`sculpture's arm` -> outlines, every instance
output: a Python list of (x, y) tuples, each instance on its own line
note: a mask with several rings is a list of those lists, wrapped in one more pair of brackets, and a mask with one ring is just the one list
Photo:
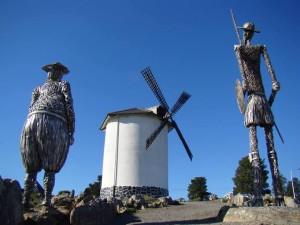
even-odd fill
[(64, 95), (65, 99), (65, 108), (67, 116), (66, 121), (67, 119), (68, 127), (69, 131), (72, 136), (75, 130), (75, 115), (73, 107), (73, 99), (71, 93), (71, 89), (70, 84), (66, 81), (62, 81), (62, 91)]
[(240, 47), (239, 45), (235, 45), (234, 47), (234, 51), (235, 51), (238, 62), (239, 68), (241, 73), (242, 81), (242, 85), (244, 94), (245, 96), (245, 93), (248, 89), (247, 79), (246, 77), (244, 65), (243, 61), (242, 61), (240, 52), (239, 47)]
[(30, 107), (28, 108), (31, 108), (38, 98), (40, 94), (39, 89), (41, 87), (36, 87), (32, 93)]
[(280, 90), (280, 83), (277, 81), (275, 73), (271, 64), (270, 58), (267, 51), (266, 46), (262, 46), (262, 54), (266, 65), (268, 70), (271, 77), (272, 83), (272, 90), (277, 92), (278, 91)]

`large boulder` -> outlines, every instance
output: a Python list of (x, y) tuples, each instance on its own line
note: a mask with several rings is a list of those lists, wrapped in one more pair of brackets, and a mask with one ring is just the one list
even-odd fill
[(103, 201), (99, 199), (95, 199), (91, 196), (79, 196), (77, 200), (74, 202), (76, 202), (75, 207), (71, 212), (70, 217), (70, 224), (73, 225), (100, 225), (107, 224), (113, 220), (115, 216), (115, 207), (114, 205), (107, 202), (108, 201)]
[(0, 224), (3, 225), (14, 225), (19, 224), (22, 220), (22, 193), (20, 185), (18, 181), (9, 179), (2, 179), (0, 175)]
[(280, 207), (273, 206), (269, 207), (229, 207), (220, 209), (224, 211), (218, 215), (223, 214), (221, 221), (228, 223), (237, 223), (258, 224), (264, 224), (281, 225), (285, 224), (294, 225), (298, 225), (300, 220), (300, 209), (294, 209), (287, 207)]

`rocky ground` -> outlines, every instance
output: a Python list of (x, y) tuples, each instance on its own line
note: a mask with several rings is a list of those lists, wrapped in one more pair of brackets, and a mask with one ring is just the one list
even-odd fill
[[(0, 225), (12, 225), (16, 224), (37, 225), (100, 225), (104, 224), (109, 225), (141, 224), (145, 225), (162, 224), (169, 225), (182, 224), (203, 224), (226, 225), (299, 225), (300, 217), (300, 206), (295, 203), (292, 198), (285, 198), (285, 202), (287, 206), (278, 207), (269, 205), (265, 207), (243, 207), (244, 203), (237, 207), (230, 207), (220, 201), (194, 202), (189, 202), (179, 203), (169, 198), (160, 198), (157, 202), (147, 205), (150, 207), (143, 210), (144, 206), (147, 207), (142, 196), (133, 196), (126, 202), (122, 202), (112, 198), (111, 201), (102, 201), (87, 193), (74, 197), (74, 192), (70, 191), (63, 191), (58, 195), (53, 197), (51, 201), (53, 207), (43, 207), (36, 205), (25, 213), (23, 213), (21, 205), (22, 195), (20, 186), (17, 181), (9, 179), (0, 179)], [(222, 211), (221, 215), (226, 215), (224, 219), (218, 214)], [(40, 200), (36, 195), (33, 201)], [(238, 200), (235, 204), (233, 200), (234, 205), (238, 205)], [(128, 213), (135, 211), (137, 213)]]
[[(124, 214), (116, 217), (110, 225), (133, 224), (151, 225), (158, 224), (170, 225), (181, 224), (207, 224), (222, 225), (220, 224), (228, 225), (232, 225), (247, 224), (245, 223), (229, 223), (219, 222), (217, 217), (220, 210), (225, 204), (224, 203), (208, 202), (186, 202), (176, 205), (160, 208), (140, 210), (136, 213), (132, 214)], [(249, 223), (246, 225), (250, 225)], [(250, 224), (254, 225), (254, 223)]]

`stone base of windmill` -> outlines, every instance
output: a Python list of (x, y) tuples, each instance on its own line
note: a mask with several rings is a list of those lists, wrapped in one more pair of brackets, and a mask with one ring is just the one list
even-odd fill
[(285, 224), (294, 225), (298, 225), (300, 220), (300, 208), (282, 207), (271, 206), (269, 207), (234, 207), (224, 206), (219, 213), (219, 220), (223, 222), (230, 223), (241, 223), (250, 225), (259, 224), (265, 224), (280, 225)]
[(151, 196), (155, 198), (167, 196), (169, 196), (169, 191), (166, 189), (158, 187), (148, 186), (141, 186), (143, 187), (137, 186), (118, 186), (114, 187), (110, 187), (102, 188), (100, 191), (100, 198), (103, 199), (115, 196), (114, 197), (119, 199), (124, 198), (129, 198), (134, 195), (146, 195)]

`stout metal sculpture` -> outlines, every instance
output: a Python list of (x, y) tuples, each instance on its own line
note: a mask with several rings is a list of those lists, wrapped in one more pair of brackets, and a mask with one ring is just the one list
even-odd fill
[[(244, 23), (243, 27), (237, 27), (233, 14), (232, 15), (234, 25), (241, 45), (235, 45), (234, 50), (236, 54), (240, 71), (242, 76), (242, 86), (238, 80), (236, 83), (236, 95), (240, 111), (244, 116), (244, 125), (249, 128), (250, 146), (250, 151), (249, 158), (252, 166), (254, 181), (254, 197), (252, 205), (259, 206), (263, 205), (261, 189), (261, 170), (260, 166), (258, 144), (256, 127), (259, 126), (263, 127), (265, 132), (268, 155), (272, 175), (276, 206), (284, 205), (283, 195), (281, 183), (280, 174), (278, 167), (277, 155), (275, 150), (273, 138), (273, 132), (272, 128), (274, 124), (278, 132), (279, 132), (274, 120), (273, 114), (271, 110), (271, 106), (274, 100), (276, 93), (280, 89), (280, 85), (277, 80), (268, 55), (266, 47), (263, 45), (251, 45), (250, 42), (255, 32), (258, 33), (261, 31), (256, 30), (254, 24), (251, 22)], [(272, 83), (272, 93), (268, 101), (266, 97), (260, 70), (260, 58), (262, 54), (271, 77)], [(243, 43), (239, 35), (238, 28), (243, 29)], [(248, 105), (246, 106), (244, 98), (246, 91), (248, 96)]]
[(74, 140), (75, 116), (73, 108), (73, 101), (71, 93), (70, 84), (66, 81), (61, 81), (62, 76), (69, 73), (69, 69), (59, 62), (43, 66), (42, 69), (48, 73), (48, 79), (44, 84), (34, 89), (29, 109), (29, 113), (22, 131), (20, 144), (22, 160), (25, 168), (26, 174), (24, 185), (23, 204), (25, 208), (29, 207), (31, 193), (32, 193), (36, 179), (37, 173), (43, 169), (45, 170), (44, 179), (44, 198), (43, 205), (50, 206), (52, 192), (55, 182), (55, 174), (58, 173), (64, 164), (68, 154), (69, 146), (73, 144)]

